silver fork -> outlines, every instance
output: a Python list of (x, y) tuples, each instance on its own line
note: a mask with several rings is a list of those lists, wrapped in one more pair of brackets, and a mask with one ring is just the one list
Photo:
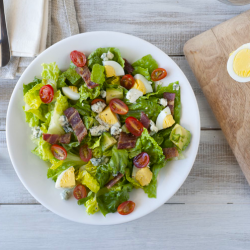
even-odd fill
[(8, 35), (6, 23), (4, 9), (4, 5), (3, 0), (0, 0), (0, 18), (1, 22), (0, 29), (0, 67), (3, 67), (7, 65), (10, 60), (10, 49)]

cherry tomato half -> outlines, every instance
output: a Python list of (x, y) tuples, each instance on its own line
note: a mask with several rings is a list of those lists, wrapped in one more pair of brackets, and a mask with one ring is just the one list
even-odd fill
[(154, 70), (151, 75), (151, 79), (154, 81), (158, 81), (166, 77), (167, 75), (167, 73), (165, 69), (161, 68), (158, 68)]
[(102, 102), (105, 103), (105, 100), (101, 99), (94, 99), (93, 101), (92, 99), (91, 105), (93, 105), (98, 102)]
[(42, 101), (42, 102), (47, 104), (51, 102), (52, 102), (52, 101), (54, 97), (54, 90), (52, 86), (48, 84), (49, 85), (46, 85), (42, 86), (39, 92), (40, 98)]
[(135, 118), (133, 117), (130, 117), (126, 118), (125, 122), (126, 126), (130, 133), (131, 133), (136, 136), (140, 136), (142, 134), (143, 130), (143, 126), (141, 122)]
[(145, 152), (143, 152), (141, 153), (135, 157), (134, 156), (133, 163), (135, 166), (135, 167), (139, 168), (143, 168), (147, 166), (149, 162), (150, 158), (148, 154)]
[(83, 67), (86, 63), (86, 58), (85, 54), (79, 51), (74, 50), (74, 52), (73, 50), (70, 54), (70, 58), (73, 63), (78, 67)]
[(117, 210), (119, 214), (123, 215), (127, 215), (133, 212), (135, 207), (135, 203), (132, 201), (126, 201), (122, 203), (118, 206)]
[(73, 194), (74, 196), (77, 200), (87, 197), (87, 191), (84, 185), (80, 184), (78, 184), (74, 189)]
[(86, 143), (84, 146), (83, 144), (80, 148), (79, 152), (81, 160), (85, 161), (83, 162), (88, 162), (92, 157), (92, 150), (88, 148), (88, 146)]
[(120, 82), (121, 86), (123, 86), (125, 88), (129, 90), (130, 89), (134, 86), (135, 81), (132, 75), (128, 74), (126, 75), (124, 75), (121, 80)]
[(54, 157), (59, 160), (65, 160), (67, 156), (67, 152), (66, 149), (59, 145), (55, 144), (52, 146), (51, 147), (51, 151)]
[(128, 110), (128, 106), (122, 101), (119, 99), (115, 98), (110, 101), (109, 106), (112, 112), (123, 115), (127, 114), (129, 109)]

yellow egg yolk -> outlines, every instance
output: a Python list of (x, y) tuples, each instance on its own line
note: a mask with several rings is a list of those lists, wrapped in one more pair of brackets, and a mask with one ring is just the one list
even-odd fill
[(148, 167), (144, 167), (137, 171), (135, 178), (140, 184), (141, 186), (145, 186), (149, 184), (151, 182), (153, 174), (152, 173)]
[(139, 90), (144, 94), (146, 94), (146, 89), (144, 84), (141, 80), (137, 79), (136, 78), (135, 83), (133, 87), (135, 89)]
[(163, 123), (163, 127), (164, 129), (172, 126), (175, 122), (175, 120), (174, 120), (172, 115), (167, 115), (164, 119)]
[(64, 174), (61, 180), (60, 181), (60, 187), (65, 188), (71, 188), (75, 186), (75, 179), (74, 168), (72, 167), (70, 167)]
[(113, 67), (109, 65), (105, 65), (104, 67), (105, 67), (106, 76), (109, 77), (115, 76), (115, 71)]
[(104, 121), (104, 122), (109, 124), (112, 125), (118, 122), (119, 122), (117, 117), (116, 114), (114, 114), (111, 110), (109, 106), (107, 107), (99, 114), (99, 118)]
[(249, 77), (250, 75), (250, 49), (241, 49), (236, 55), (234, 59), (233, 65), (233, 69), (236, 74), (241, 77)]

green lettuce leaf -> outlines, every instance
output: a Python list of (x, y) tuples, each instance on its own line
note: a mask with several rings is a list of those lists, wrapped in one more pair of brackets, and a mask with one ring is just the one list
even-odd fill
[(85, 198), (78, 200), (78, 205), (80, 205), (84, 204), (86, 208), (86, 212), (90, 215), (91, 214), (93, 214), (99, 211), (99, 207), (97, 201), (95, 193), (94, 193), (90, 191), (88, 194), (89, 195)]
[(93, 176), (95, 176), (95, 175), (97, 171), (97, 166), (94, 166), (91, 162), (90, 160), (88, 163), (81, 168), (81, 170), (85, 170), (90, 174)]
[(88, 67), (92, 68), (95, 64), (99, 64), (102, 65), (102, 61), (101, 57), (103, 53), (107, 53), (109, 50), (113, 55), (114, 53), (114, 58), (111, 60), (118, 62), (124, 69), (124, 61), (119, 50), (119, 49), (111, 47), (106, 47), (108, 48), (99, 48), (97, 49), (89, 55), (88, 60)]
[(138, 181), (134, 180), (131, 176), (131, 172), (127, 167), (126, 171), (126, 175), (125, 173), (126, 180), (132, 184), (134, 184), (132, 185), (136, 188), (143, 188), (139, 183)]
[(112, 176), (113, 178), (112, 174), (112, 170), (109, 166), (109, 164), (104, 164), (106, 165), (102, 165), (98, 166), (95, 174), (95, 177), (100, 185), (100, 187), (102, 187), (109, 181)]
[(110, 213), (114, 213), (116, 212), (119, 205), (129, 199), (129, 192), (132, 191), (133, 187), (133, 185), (131, 184), (125, 184), (127, 185), (123, 185), (120, 189), (121, 191), (112, 190), (97, 197), (97, 201), (100, 209), (103, 215), (106, 216), (106, 214)]
[(128, 153), (126, 149), (117, 149), (117, 148), (115, 145), (112, 149), (112, 156), (110, 160), (109, 165), (112, 170), (113, 174), (115, 175), (119, 172), (123, 174), (125, 174), (125, 170), (129, 163), (128, 157)]
[(129, 159), (131, 159), (133, 158), (142, 152), (142, 148), (141, 139), (137, 139), (136, 146), (134, 148), (128, 149), (127, 148)]
[(24, 95), (31, 89), (36, 85), (41, 83), (42, 81), (42, 80), (35, 77), (33, 81), (31, 83), (27, 84), (23, 84), (23, 95)]
[(95, 121), (96, 120), (92, 117), (88, 116), (84, 116), (83, 119), (84, 124), (87, 129), (89, 129), (94, 125)]
[(37, 144), (37, 147), (31, 152), (33, 153), (41, 158), (42, 160), (47, 161), (54, 159), (54, 157), (51, 151), (51, 144), (50, 144), (42, 139), (42, 137), (39, 138), (33, 141)]
[(66, 77), (62, 74), (58, 77), (57, 84), (57, 88), (67, 87), (68, 86), (65, 81), (66, 79)]
[(173, 128), (173, 125), (172, 127), (165, 129), (161, 130), (157, 133), (152, 136), (157, 143), (159, 145), (163, 148), (173, 147), (173, 143), (169, 140), (170, 134)]
[(46, 84), (50, 83), (53, 87), (55, 92), (57, 91), (57, 83), (59, 76), (60, 71), (56, 63), (54, 62), (50, 63), (47, 64), (45, 63), (42, 64), (43, 68), (42, 75), (41, 73), (42, 78), (46, 80)]
[(132, 73), (133, 76), (137, 74), (141, 74), (142, 75), (149, 81), (151, 81), (151, 76), (150, 76), (148, 68), (143, 68), (138, 66), (136, 67), (135, 67), (133, 72)]
[(143, 112), (147, 115), (149, 119), (153, 120), (155, 122), (159, 114), (163, 109), (164, 108), (162, 105), (158, 104), (158, 98), (152, 97), (147, 98), (149, 99), (145, 99), (141, 97), (137, 100), (137, 102), (133, 104), (129, 104), (127, 103), (129, 110), (129, 112), (125, 115), (120, 116), (122, 124), (123, 123), (124, 123), (126, 119), (126, 118), (131, 116), (136, 118), (139, 120), (140, 120), (141, 112)]
[(78, 100), (75, 104), (71, 105), (73, 104), (69, 104), (70, 107), (73, 107), (78, 111), (80, 115), (85, 116), (91, 116), (93, 112), (92, 112), (90, 104), (86, 101), (80, 101)]
[(150, 76), (153, 71), (154, 70), (158, 68), (158, 64), (157, 63), (150, 54), (148, 55), (147, 55), (138, 60), (131, 65), (135, 68), (138, 67), (140, 67), (146, 69), (148, 69)]
[(98, 97), (100, 94), (101, 89), (100, 86), (98, 86), (92, 89), (89, 89), (86, 84), (85, 82), (79, 89), (80, 98), (80, 102), (81, 102), (88, 99), (89, 97), (92, 100)]
[(44, 84), (45, 83), (41, 83), (37, 84), (32, 88), (28, 90), (24, 96), (24, 100), (27, 105), (32, 109), (38, 109), (42, 103), (39, 93), (40, 89)]
[(29, 125), (31, 127), (36, 127), (40, 125), (40, 121), (38, 117), (34, 114), (31, 112), (25, 112), (25, 120)]
[(94, 64), (96, 65), (93, 65), (91, 76), (91, 81), (92, 81), (98, 84), (102, 85), (105, 81), (105, 70), (104, 66), (98, 64)]
[(92, 192), (97, 193), (99, 191), (100, 187), (100, 186), (97, 180), (90, 174), (85, 170), (81, 171), (79, 171), (77, 178), (76, 176), (76, 180), (77, 180), (83, 184), (84, 185), (88, 187)]
[(59, 119), (62, 114), (63, 116), (63, 113), (69, 106), (67, 97), (62, 95), (60, 90), (56, 93), (58, 93), (58, 97), (56, 101), (52, 116), (51, 117), (50, 124), (48, 129), (48, 133), (51, 134), (63, 134), (65, 133), (62, 127), (59, 122)]
[(77, 147), (81, 144), (77, 141), (73, 142), (72, 142), (68, 144), (63, 144), (63, 146), (66, 150), (68, 152), (72, 150), (72, 149)]

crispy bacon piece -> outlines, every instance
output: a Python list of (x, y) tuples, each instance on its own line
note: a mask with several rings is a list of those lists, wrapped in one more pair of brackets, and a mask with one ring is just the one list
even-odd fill
[(75, 108), (71, 107), (64, 111), (65, 116), (67, 117), (68, 121), (72, 127), (74, 131), (77, 137), (79, 144), (87, 134), (87, 130), (84, 124), (83, 123), (81, 118), (78, 112)]
[(60, 143), (63, 144), (69, 144), (70, 142), (71, 137), (71, 133), (63, 134), (65, 135), (49, 134), (45, 134), (44, 132), (43, 136), (43, 140), (53, 145), (54, 144)]
[(148, 129), (150, 125), (150, 120), (147, 115), (143, 112), (141, 112), (141, 116), (140, 121), (146, 129)]
[(165, 156), (165, 159), (169, 159), (174, 157), (178, 157), (179, 154), (177, 149), (174, 147), (170, 148), (163, 148), (163, 152)]
[(60, 136), (59, 141), (59, 143), (64, 144), (69, 144), (71, 139), (71, 135), (72, 133), (71, 132)]
[(105, 186), (109, 189), (117, 183), (124, 175), (120, 173), (118, 173), (118, 175), (108, 182)]
[(137, 139), (136, 136), (133, 135), (129, 133), (130, 134), (124, 133), (126, 132), (121, 132), (119, 138), (117, 148), (120, 149), (125, 149), (134, 148), (136, 144)]
[(94, 87), (98, 86), (98, 84), (91, 81), (91, 73), (87, 66), (86, 65), (83, 67), (76, 67), (75, 69), (77, 73), (81, 76), (89, 89), (93, 89)]
[(133, 74), (132, 73), (134, 70), (133, 66), (124, 58), (123, 59), (125, 62), (124, 66), (124, 70), (129, 74)]
[(174, 115), (174, 107), (175, 93), (173, 93), (165, 92), (163, 95), (164, 98), (167, 99), (169, 108), (170, 108), (171, 114)]

